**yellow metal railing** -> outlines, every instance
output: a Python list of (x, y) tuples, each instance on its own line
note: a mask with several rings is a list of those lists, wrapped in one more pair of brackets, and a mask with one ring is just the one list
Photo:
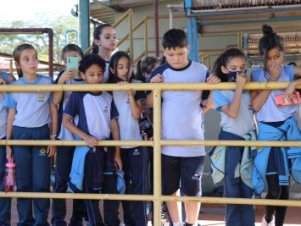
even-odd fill
[[(17, 85), (12, 86), (8, 85), (2, 85), (0, 91), (3, 92), (32, 92), (55, 91), (84, 91), (91, 90), (95, 91), (146, 90), (152, 90), (154, 93), (154, 141), (100, 141), (97, 146), (117, 146), (122, 145), (153, 146), (154, 164), (154, 190), (153, 195), (128, 195), (106, 194), (58, 193), (42, 193), (20, 192), (12, 192), (8, 193), (0, 192), (0, 197), (29, 198), (81, 199), (116, 200), (129, 200), (136, 201), (140, 200), (153, 201), (154, 205), (154, 225), (158, 226), (161, 225), (161, 201), (199, 201), (204, 203), (225, 204), (239, 204), (262, 205), (289, 206), (301, 207), (301, 202), (294, 200), (279, 200), (257, 199), (230, 198), (202, 197), (166, 196), (161, 196), (161, 146), (189, 146), (193, 145), (216, 146), (255, 146), (259, 147), (268, 146), (276, 147), (279, 146), (284, 147), (295, 146), (301, 147), (301, 141), (246, 141), (212, 140), (161, 140), (161, 92), (167, 90), (212, 90), (216, 89), (227, 90), (235, 89), (235, 83), (222, 83), (213, 85), (204, 83), (199, 83), (169, 84), (164, 83), (160, 84), (113, 84), (85, 85)], [(24, 145), (31, 146), (35, 145), (80, 146), (86, 145), (84, 141), (60, 141), (38, 140), (0, 140), (0, 145)], [(244, 88), (245, 90), (274, 89), (286, 89), (288, 82), (275, 82), (261, 83), (247, 83)]]

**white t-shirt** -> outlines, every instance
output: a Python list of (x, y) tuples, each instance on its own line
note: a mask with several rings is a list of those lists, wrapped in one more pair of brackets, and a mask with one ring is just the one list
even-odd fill
[[(203, 111), (201, 107), (202, 95), (202, 90), (198, 91), (166, 91), (162, 92), (162, 139), (167, 140), (204, 140), (204, 132)], [(202, 64), (190, 61), (186, 68), (178, 70), (173, 68), (167, 64), (161, 66), (152, 72), (152, 77), (159, 73), (163, 76), (164, 83), (194, 83), (205, 82), (208, 71), (208, 69)], [(182, 157), (191, 157), (202, 156), (206, 155), (204, 146), (164, 146), (162, 149), (162, 153), (169, 156)]]
[[(120, 136), (121, 140), (142, 140), (138, 123), (138, 120), (133, 117), (131, 109), (128, 95), (127, 91), (114, 91), (113, 94), (113, 98), (119, 115), (118, 120), (119, 125), (120, 129)], [(144, 92), (138, 91), (135, 92), (135, 97), (134, 97), (136, 101), (144, 99)], [(133, 148), (133, 146), (121, 146), (121, 148)], [(138, 81), (133, 81), (133, 83), (134, 83)]]

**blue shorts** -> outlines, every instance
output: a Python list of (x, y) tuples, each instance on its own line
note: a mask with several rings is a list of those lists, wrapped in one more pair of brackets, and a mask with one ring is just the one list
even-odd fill
[(205, 156), (193, 157), (176, 157), (164, 155), (162, 153), (162, 195), (169, 195), (173, 194), (180, 188), (183, 195), (189, 196), (201, 196), (202, 194), (201, 183), (201, 179), (203, 174), (204, 166), (204, 162)]

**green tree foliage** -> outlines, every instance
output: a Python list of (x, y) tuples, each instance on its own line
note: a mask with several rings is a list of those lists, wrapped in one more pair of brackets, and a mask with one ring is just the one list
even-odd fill
[[(38, 18), (40, 19), (33, 21), (14, 21), (9, 23), (5, 22), (0, 23), (0, 27), (13, 28), (50, 28), (53, 30), (54, 34), (53, 52), (54, 56), (54, 63), (61, 63), (60, 57), (62, 48), (68, 43), (77, 43), (77, 33), (73, 32), (68, 35), (68, 40), (66, 40), (66, 32), (73, 30), (78, 31), (78, 18), (71, 16), (67, 16), (55, 17), (55, 15), (51, 16), (39, 15)], [(39, 54), (39, 59), (44, 61), (48, 61), (48, 46), (49, 42), (48, 38), (48, 34), (14, 34), (16, 33), (8, 34), (0, 34), (0, 52), (3, 53), (12, 54), (13, 49), (18, 45), (22, 43), (29, 43), (33, 45), (37, 50)]]

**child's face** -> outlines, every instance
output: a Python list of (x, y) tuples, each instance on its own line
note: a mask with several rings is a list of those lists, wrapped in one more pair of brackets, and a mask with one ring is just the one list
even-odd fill
[(181, 69), (188, 65), (188, 56), (189, 50), (188, 46), (184, 46), (186, 47), (182, 47), (170, 48), (171, 49), (165, 48), (164, 51), (164, 55), (166, 59), (166, 62), (172, 67), (176, 69)]
[(265, 60), (266, 62), (265, 61), (265, 66), (268, 68), (275, 64), (280, 66), (281, 65), (283, 64), (283, 52), (281, 51), (277, 48), (274, 48), (272, 49), (268, 52)]
[(66, 64), (68, 56), (69, 57), (78, 57), (80, 60), (81, 58), (80, 52), (79, 54), (77, 51), (68, 51), (64, 53), (62, 58), (63, 58), (64, 63)]
[(121, 57), (118, 62), (116, 70), (117, 74), (117, 76), (120, 80), (124, 81), (128, 81), (130, 78), (130, 64), (129, 60), (125, 57)]
[(26, 49), (22, 51), (20, 55), (20, 61), (18, 64), (16, 61), (16, 66), (21, 69), (24, 76), (36, 74), (38, 67), (38, 60), (36, 51), (33, 49)]
[(223, 73), (228, 74), (226, 73), (232, 72), (245, 71), (247, 67), (245, 58), (243, 57), (236, 57), (229, 59), (226, 65), (227, 66), (222, 66), (222, 69)]
[(85, 79), (88, 84), (97, 84), (102, 83), (103, 75), (104, 72), (102, 68), (95, 64), (92, 64), (83, 74), (81, 71), (81, 75), (83, 79)]
[(117, 47), (117, 37), (116, 30), (112, 27), (104, 27), (101, 32), (99, 39), (95, 39), (94, 41), (96, 45), (101, 46), (106, 49), (114, 51)]

